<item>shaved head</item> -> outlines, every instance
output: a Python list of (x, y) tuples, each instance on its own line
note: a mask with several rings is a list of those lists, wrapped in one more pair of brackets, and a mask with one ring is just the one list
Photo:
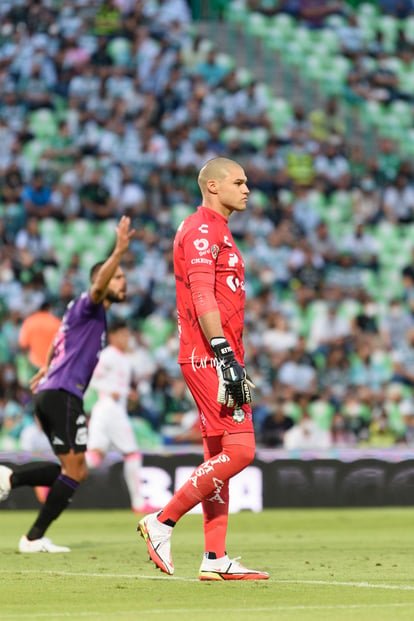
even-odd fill
[(217, 157), (208, 161), (201, 169), (198, 178), (198, 184), (203, 195), (205, 194), (207, 186), (207, 182), (212, 179), (220, 182), (226, 178), (230, 173), (236, 169), (239, 169), (243, 172), (240, 165), (236, 162), (230, 159), (222, 157)]

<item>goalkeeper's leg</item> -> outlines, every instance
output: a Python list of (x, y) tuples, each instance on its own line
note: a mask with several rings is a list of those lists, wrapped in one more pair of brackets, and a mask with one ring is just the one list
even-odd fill
[[(200, 502), (207, 501), (218, 506), (222, 504), (226, 505), (226, 516), (228, 511), (228, 491), (225, 484), (232, 477), (244, 469), (253, 461), (255, 453), (255, 441), (253, 433), (247, 432), (210, 437), (206, 441), (210, 447), (220, 448), (220, 452), (214, 452), (214, 456), (207, 459), (197, 468), (164, 508), (159, 516), (159, 521), (173, 524)], [(213, 514), (209, 514), (208, 523), (208, 531), (211, 531), (210, 521), (215, 519)], [(217, 515), (222, 515), (220, 510)]]
[[(226, 538), (228, 521), (229, 501), (229, 479), (223, 483), (221, 491), (207, 499), (202, 501), (203, 515), (204, 540), (205, 544), (204, 551), (210, 556), (215, 556), (219, 558), (225, 555), (226, 549)], [(221, 452), (222, 448), (222, 438), (218, 437), (204, 438), (204, 454), (205, 460), (215, 456)]]

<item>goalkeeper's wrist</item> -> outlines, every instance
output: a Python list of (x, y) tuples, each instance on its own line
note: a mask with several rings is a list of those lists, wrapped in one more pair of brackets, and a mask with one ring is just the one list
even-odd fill
[(210, 345), (213, 351), (215, 356), (218, 360), (222, 360), (227, 362), (235, 359), (234, 353), (230, 345), (227, 340), (223, 337), (213, 337), (210, 341)]

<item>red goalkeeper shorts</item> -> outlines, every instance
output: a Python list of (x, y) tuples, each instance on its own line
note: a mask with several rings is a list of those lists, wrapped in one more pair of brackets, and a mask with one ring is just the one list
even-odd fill
[(201, 433), (204, 437), (221, 435), (226, 431), (229, 433), (254, 432), (253, 426), (252, 411), (249, 405), (244, 405), (235, 411), (234, 410), (217, 402), (218, 384), (217, 373), (215, 367), (209, 365), (202, 368), (194, 368), (192, 364), (181, 364), (182, 373), (188, 387), (193, 397), (199, 412)]

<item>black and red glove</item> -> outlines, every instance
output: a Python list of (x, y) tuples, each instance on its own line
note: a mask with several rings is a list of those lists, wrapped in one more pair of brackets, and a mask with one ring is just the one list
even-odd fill
[(247, 377), (245, 369), (238, 363), (232, 350), (227, 340), (223, 337), (216, 337), (210, 340), (210, 344), (215, 355), (217, 362), (216, 368), (219, 382), (217, 399), (218, 403), (234, 408), (241, 407), (242, 405), (251, 403), (252, 399), (250, 388), (253, 384)]

